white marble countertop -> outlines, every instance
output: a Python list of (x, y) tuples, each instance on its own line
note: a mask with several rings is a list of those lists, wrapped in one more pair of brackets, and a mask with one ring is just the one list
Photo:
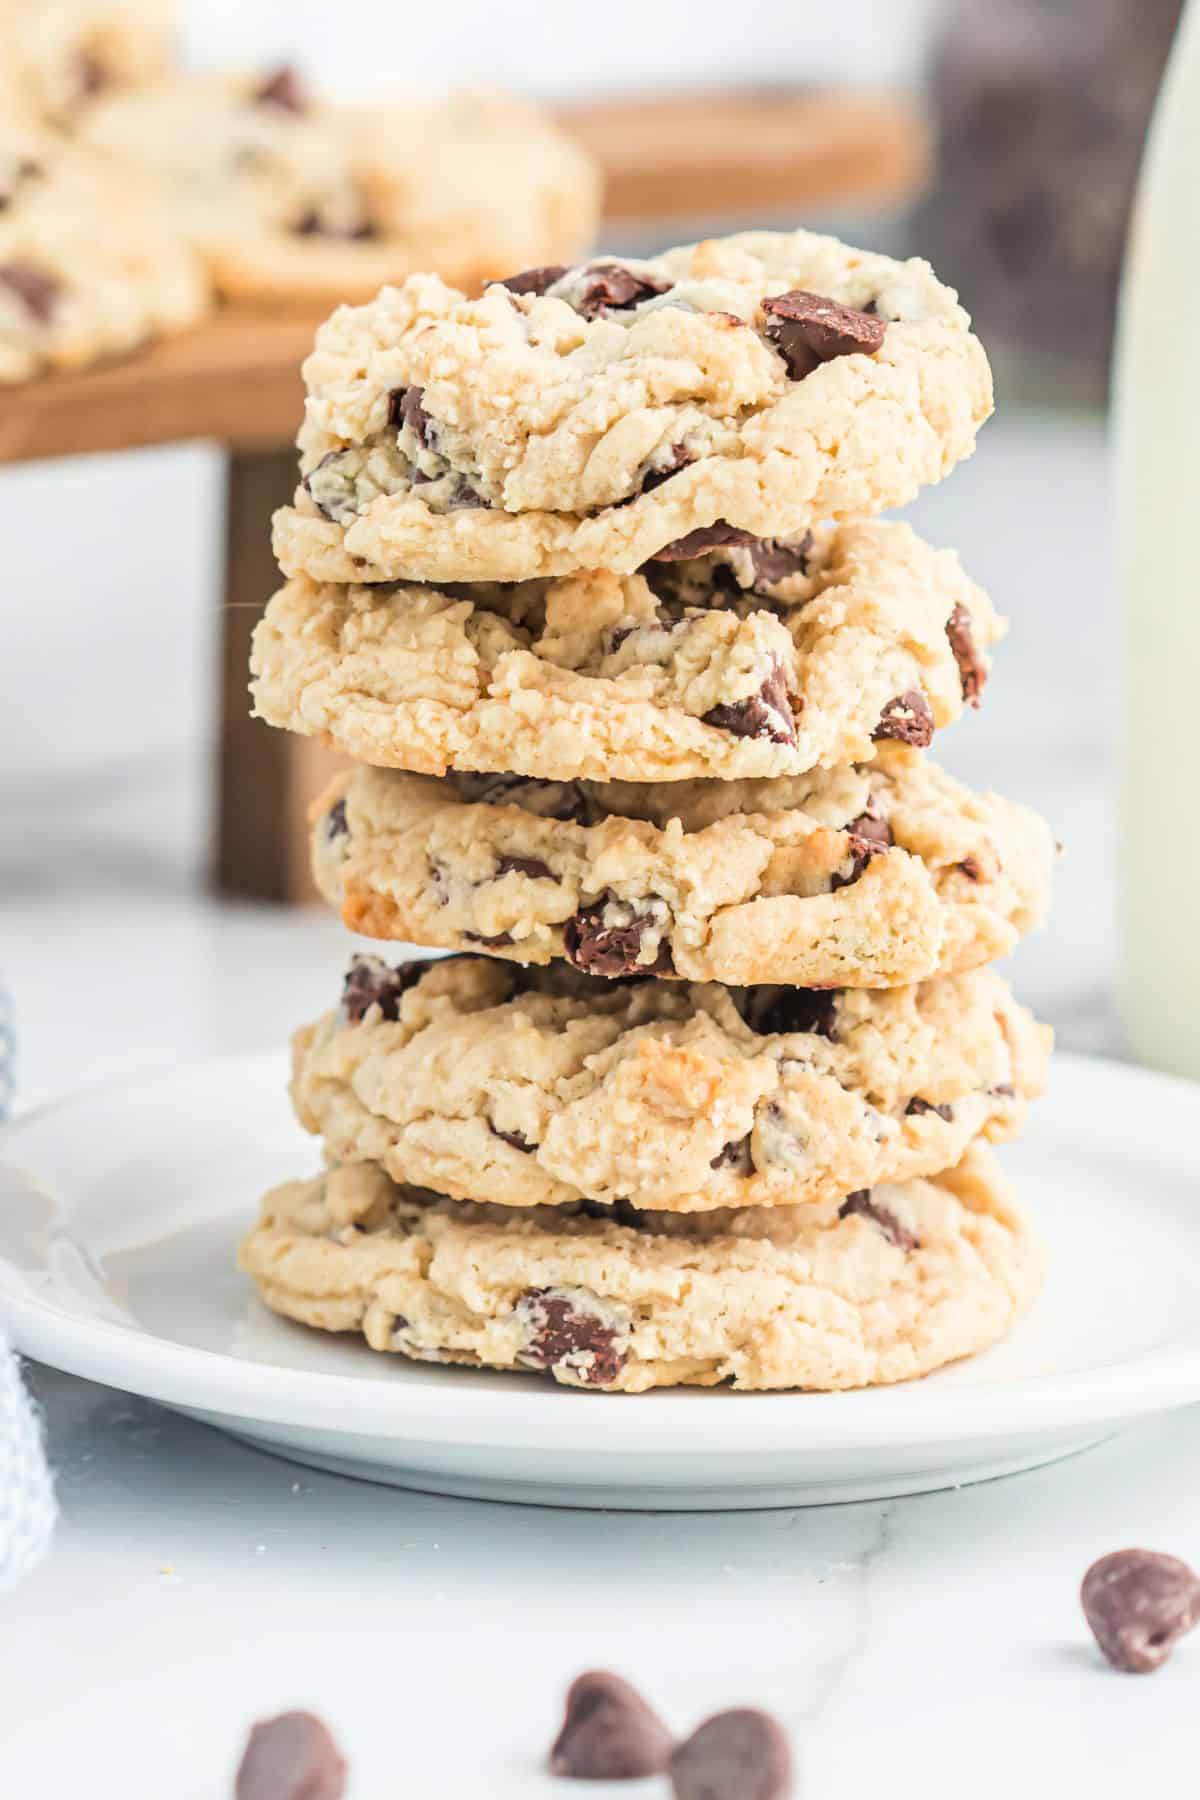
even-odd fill
[[(1200, 1411), (1162, 1420), (1057, 1467), (968, 1490), (815, 1511), (702, 1516), (570, 1513), (452, 1501), (367, 1486), (287, 1466), (146, 1404), (44, 1370), (36, 1375), (65, 1514), (48, 1561), (2, 1602), (0, 1771), (11, 1794), (220, 1797), (248, 1721), (283, 1706), (309, 1704), (327, 1714), (353, 1759), (353, 1800), (405, 1795), (517, 1797), (565, 1791), (537, 1772), (566, 1679), (584, 1665), (609, 1665), (640, 1682), (678, 1728), (720, 1705), (754, 1701), (777, 1710), (793, 1729), (805, 1792), (815, 1797), (1123, 1796), (1173, 1782), (1195, 1740), (1193, 1693), (1200, 1641), (1148, 1681), (1111, 1674), (1091, 1647), (1076, 1604), (1077, 1583), (1090, 1559), (1130, 1541), (1200, 1560), (1193, 1496), (1200, 1476)], [(18, 1004), (23, 1105), (110, 1077), (272, 1042), (325, 1003), (348, 947), (333, 919), (213, 903), (186, 881), (186, 859), (166, 853), (171, 822), (197, 803), (160, 765), (157, 778), (91, 800), (91, 838), (52, 844), (52, 807), (80, 804), (72, 780), (56, 775), (48, 799), (0, 793), (7, 857), (0, 899), (0, 961)], [(1021, 419), (990, 428), (978, 458), (914, 511), (930, 537), (956, 544), (1014, 623), (983, 712), (947, 737), (945, 759), (964, 774), (1040, 804), (1067, 843), (1055, 928), (1023, 949), (1015, 970), (1022, 990), (1076, 1047), (1112, 1048), (1109, 748), (1113, 669), (1104, 442), (1094, 423)]]

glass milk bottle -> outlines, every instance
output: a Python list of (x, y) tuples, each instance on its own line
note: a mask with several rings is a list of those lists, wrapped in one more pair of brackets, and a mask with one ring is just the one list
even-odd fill
[(1200, 1080), (1200, 0), (1190, 0), (1181, 23), (1148, 143), (1134, 216), (1123, 290), (1116, 370), (1119, 575), (1123, 611), (1125, 703), (1118, 873), (1120, 891), (1119, 996), (1130, 1047), (1140, 1061)]

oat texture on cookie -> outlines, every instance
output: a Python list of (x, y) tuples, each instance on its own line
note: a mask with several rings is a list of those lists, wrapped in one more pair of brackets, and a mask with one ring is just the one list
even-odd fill
[(268, 1193), (239, 1257), (269, 1309), (403, 1359), (538, 1373), (568, 1387), (630, 1393), (670, 1385), (831, 1390), (914, 1379), (1001, 1338), (1035, 1297), (1043, 1263), (1035, 1232), (984, 1146), (1016, 1136), (1046, 1080), (1051, 1039), (990, 966), (1045, 920), (1057, 845), (1029, 807), (963, 786), (932, 759), (936, 738), (982, 704), (1005, 622), (952, 554), (879, 517), (968, 456), (992, 402), (987, 362), (956, 297), (931, 272), (800, 231), (749, 233), (644, 258), (542, 259), (470, 294), (426, 273), (332, 314), (307, 361), (296, 500), (274, 522), (284, 579), (254, 633), (252, 704), (265, 723), (314, 738), (353, 759), (312, 805), (311, 864), (319, 893), (378, 953), (358, 952), (324, 1012), (293, 1035), (291, 1100), (325, 1171)]

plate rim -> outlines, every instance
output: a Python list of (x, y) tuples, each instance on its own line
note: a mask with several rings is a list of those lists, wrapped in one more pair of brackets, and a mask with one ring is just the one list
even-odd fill
[[(478, 1385), (456, 1385), (451, 1407), (442, 1374), (406, 1363), (403, 1383), (383, 1369), (368, 1375), (317, 1372), (246, 1360), (219, 1351), (178, 1343), (109, 1320), (77, 1316), (36, 1290), (21, 1270), (0, 1255), (0, 1318), (18, 1351), (66, 1372), (162, 1403), (351, 1437), (485, 1448), (531, 1449), (690, 1459), (720, 1452), (772, 1455), (936, 1443), (1107, 1424), (1200, 1400), (1200, 1343), (1153, 1351), (1116, 1363), (1063, 1374), (1009, 1376), (964, 1387), (933, 1387), (919, 1381), (857, 1391), (822, 1394), (657, 1390), (639, 1396), (583, 1393), (529, 1381), (529, 1392), (493, 1384), (483, 1370)], [(0, 1159), (36, 1181), (37, 1167), (22, 1168), (13, 1152), (26, 1132), (82, 1102), (285, 1061), (275, 1048), (196, 1060), (154, 1075), (90, 1084), (32, 1109), (0, 1128)], [(1136, 1086), (1173, 1105), (1197, 1105), (1200, 1084), (1121, 1061), (1063, 1052), (1052, 1066), (1078, 1079)], [(608, 1407), (603, 1428), (588, 1407)]]

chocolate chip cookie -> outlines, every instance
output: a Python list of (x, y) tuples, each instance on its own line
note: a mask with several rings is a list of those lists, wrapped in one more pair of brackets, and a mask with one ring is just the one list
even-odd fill
[(340, 308), (322, 327), (304, 370), (309, 399), (300, 440), (302, 483), (293, 506), (277, 514), (275, 546), (283, 570), (322, 582), (519, 580), (596, 569), (631, 574), (651, 559), (799, 534), (822, 518), (868, 517), (907, 501), (969, 453), (992, 404), (989, 366), (954, 295), (918, 260), (901, 263), (799, 231), (755, 232), (672, 250), (647, 262), (600, 258), (580, 266), (525, 269), (470, 300), (435, 276), (417, 276), (360, 308)]
[(1044, 1083), (1050, 1040), (997, 975), (983, 970), (889, 991), (742, 988), (654, 980), (605, 983), (560, 964), (531, 971), (478, 955), (392, 965), (372, 956), (354, 959), (339, 1008), (294, 1035), (292, 1096), (300, 1122), (322, 1138), (330, 1162), (378, 1162), (393, 1179), (435, 1188), (444, 1195), (514, 1206), (557, 1205), (589, 1199), (674, 1211), (803, 1204), (834, 1206), (848, 1191), (937, 1172), (955, 1164), (977, 1136), (996, 1141), (1014, 1135)]
[(974, 794), (915, 750), (887, 742), (872, 763), (770, 781), (651, 784), (534, 781), (510, 776), (456, 775), (440, 779), (363, 768), (337, 777), (314, 808), (313, 865), (316, 884), (351, 929), (366, 935), (456, 950), (480, 950), (529, 965), (564, 957), (585, 973), (610, 977), (649, 973), (743, 985), (773, 981), (809, 986), (889, 987), (973, 968), (1007, 953), (1047, 912), (1055, 846), (1046, 824), (1031, 811), (994, 794)]
[(371, 1347), (422, 1361), (544, 1372), (572, 1387), (638, 1392), (657, 1386), (730, 1384), (741, 1389), (845, 1389), (911, 1379), (993, 1343), (1009, 1329), (1039, 1288), (1043, 1255), (1028, 1223), (985, 1150), (972, 1149), (956, 1169), (933, 1179), (881, 1185), (848, 1195), (830, 1220), (801, 1205), (685, 1215), (601, 1206), (510, 1208), (450, 1199), (392, 1182), (376, 1165), (350, 1165), (273, 1190), (240, 1250), (240, 1261), (269, 1308), (321, 1330), (362, 1333)]
[(361, 761), (440, 774), (448, 768), (510, 772), (539, 777), (641, 780), (768, 777), (867, 759), (889, 739), (922, 745), (980, 698), (1002, 622), (950, 552), (933, 551), (905, 525), (867, 522), (675, 564), (653, 564), (627, 577), (599, 571), (535, 582), (451, 587), (318, 585), (296, 577), (271, 601), (256, 631), (252, 659), (256, 711), (271, 724), (313, 735)]

